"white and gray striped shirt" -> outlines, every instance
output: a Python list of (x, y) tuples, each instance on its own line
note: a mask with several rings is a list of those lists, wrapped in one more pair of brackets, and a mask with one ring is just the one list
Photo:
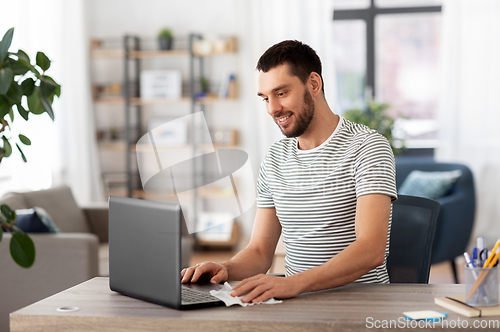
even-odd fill
[[(344, 249), (356, 239), (355, 226), (356, 201), (359, 196), (370, 194), (384, 194), (390, 196), (394, 202), (397, 198), (394, 157), (388, 141), (377, 132), (363, 125), (357, 124), (340, 117), (340, 121), (332, 135), (322, 145), (310, 150), (298, 150), (297, 145), (297, 138), (285, 138), (271, 146), (261, 166), (257, 183), (258, 187), (257, 207), (262, 208), (275, 208), (277, 216), (281, 224), (286, 251), (285, 266), (287, 276), (298, 273), (323, 264)], [(372, 270), (357, 280), (356, 282), (389, 283), (385, 259), (384, 264)], [(389, 252), (389, 238), (392, 216), (391, 212), (386, 249), (386, 259)]]

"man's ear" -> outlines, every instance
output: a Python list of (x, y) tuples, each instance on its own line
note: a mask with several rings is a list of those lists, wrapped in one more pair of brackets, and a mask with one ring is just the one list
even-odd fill
[(308, 81), (309, 81), (309, 85), (311, 89), (312, 96), (315, 97), (322, 91), (322, 81), (321, 77), (318, 73), (314, 72), (312, 72), (310, 73)]

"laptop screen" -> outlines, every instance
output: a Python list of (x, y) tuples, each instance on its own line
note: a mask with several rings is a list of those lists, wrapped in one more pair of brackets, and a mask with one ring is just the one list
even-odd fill
[(176, 308), (180, 308), (181, 232), (181, 210), (179, 204), (111, 196), (109, 200), (109, 260), (110, 286), (111, 290), (127, 295), (152, 302)]

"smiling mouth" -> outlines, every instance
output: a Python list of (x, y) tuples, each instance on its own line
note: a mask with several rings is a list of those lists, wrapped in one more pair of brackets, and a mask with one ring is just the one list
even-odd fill
[(276, 123), (277, 121), (278, 125), (284, 125), (288, 123), (291, 115), (293, 114), (290, 114), (279, 118), (277, 118)]

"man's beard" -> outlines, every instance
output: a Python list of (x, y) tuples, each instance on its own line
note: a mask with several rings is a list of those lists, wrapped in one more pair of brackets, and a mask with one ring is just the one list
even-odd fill
[(314, 114), (314, 102), (310, 93), (306, 90), (303, 97), (305, 106), (300, 114), (296, 113), (293, 113), (294, 117), (293, 121), (295, 122), (294, 127), (289, 131), (283, 128), (276, 122), (281, 131), (287, 138), (298, 137), (304, 134), (313, 118)]

